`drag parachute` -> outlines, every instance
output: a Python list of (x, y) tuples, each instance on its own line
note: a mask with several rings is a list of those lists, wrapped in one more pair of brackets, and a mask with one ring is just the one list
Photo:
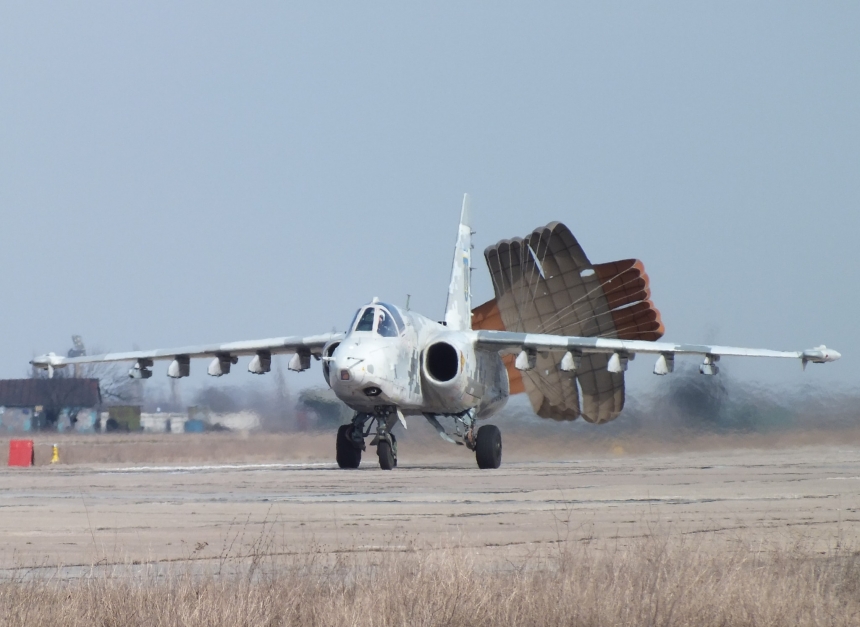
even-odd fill
[[(476, 329), (654, 341), (662, 337), (664, 331), (659, 312), (650, 300), (649, 280), (640, 261), (631, 259), (593, 265), (569, 229), (558, 221), (536, 230), (526, 237), (500, 241), (484, 251), (497, 297), (473, 310), (472, 328)], [(573, 420), (581, 416), (589, 422), (602, 423), (614, 419), (624, 409), (624, 374), (607, 371), (608, 354), (584, 354), (575, 374), (561, 371), (555, 358), (537, 353), (535, 368), (524, 371), (514, 369), (514, 355), (504, 356), (509, 375), (511, 394), (526, 392), (535, 411), (539, 416), (559, 420)]]

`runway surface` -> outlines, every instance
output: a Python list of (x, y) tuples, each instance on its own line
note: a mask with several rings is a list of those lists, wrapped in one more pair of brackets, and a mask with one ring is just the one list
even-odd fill
[(659, 530), (700, 538), (700, 545), (724, 550), (764, 543), (801, 541), (819, 550), (860, 539), (860, 448), (844, 446), (818, 446), (772, 450), (699, 451), (668, 455), (611, 455), (570, 461), (505, 463), (498, 471), (479, 471), (471, 461), (415, 464), (405, 462), (391, 473), (379, 470), (371, 453), (358, 471), (341, 471), (329, 463), (163, 464), (134, 467), (122, 465), (40, 467), (0, 470), (0, 569), (28, 566), (76, 565), (217, 559), (231, 545), (249, 544), (268, 532), (281, 552), (397, 550), (408, 545), (426, 550), (453, 545), (514, 560), (563, 540), (603, 539), (620, 543)]

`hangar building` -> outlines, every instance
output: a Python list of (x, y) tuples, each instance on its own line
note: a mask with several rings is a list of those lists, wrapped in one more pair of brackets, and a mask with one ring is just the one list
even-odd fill
[(68, 431), (92, 431), (98, 429), (98, 409), (101, 404), (101, 398), (98, 379), (84, 378), (52, 378), (50, 379), (22, 379), (0, 380), (0, 432), (51, 430)]

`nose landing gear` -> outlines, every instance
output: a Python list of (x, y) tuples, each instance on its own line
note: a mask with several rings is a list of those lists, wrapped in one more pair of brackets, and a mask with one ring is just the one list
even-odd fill
[[(371, 433), (375, 422), (375, 435), (369, 445), (376, 446), (380, 469), (391, 470), (397, 466), (397, 441), (391, 430), (398, 421), (398, 413), (395, 407), (377, 407), (374, 413), (356, 413), (350, 424), (343, 425), (338, 429), (336, 445), (336, 457), (339, 468), (357, 469), (361, 461), (362, 452), (366, 449), (365, 440)], [(460, 414), (446, 415), (455, 419), (455, 431), (449, 436), (434, 414), (425, 414), (425, 418), (436, 428), (442, 438), (450, 442), (463, 445), (474, 452), (479, 469), (496, 469), (500, 467), (502, 455), (502, 441), (500, 429), (494, 425), (484, 425), (476, 430), (476, 417), (473, 409)]]
[(384, 470), (391, 470), (397, 466), (396, 441), (394, 435), (390, 433), (386, 435), (388, 439), (380, 439), (377, 445), (377, 456), (378, 454), (380, 468)]
[(397, 444), (395, 436), (391, 433), (391, 429), (398, 420), (395, 408), (383, 407), (373, 414), (361, 413), (356, 412), (350, 424), (342, 425), (338, 430), (336, 444), (336, 460), (340, 468), (352, 469), (359, 468), (362, 452), (366, 449), (365, 438), (369, 436), (374, 422), (376, 423), (376, 435), (370, 444), (376, 446), (380, 467), (384, 470), (390, 470), (397, 466)]

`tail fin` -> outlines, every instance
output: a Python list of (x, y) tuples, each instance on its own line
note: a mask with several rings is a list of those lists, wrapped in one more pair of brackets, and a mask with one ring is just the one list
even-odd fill
[(449, 328), (457, 330), (466, 330), (471, 329), (471, 256), (472, 250), (471, 237), (472, 233), (471, 226), (470, 199), (468, 194), (464, 194), (462, 209), (452, 269), (445, 314), (445, 323)]

